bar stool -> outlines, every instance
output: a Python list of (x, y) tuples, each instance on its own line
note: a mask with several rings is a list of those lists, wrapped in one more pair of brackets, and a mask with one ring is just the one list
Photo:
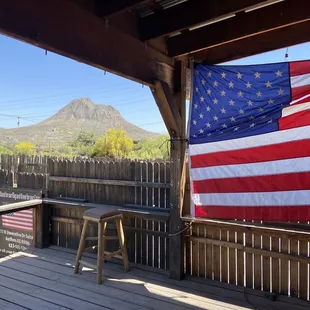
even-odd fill
[[(129, 271), (129, 265), (127, 251), (126, 247), (124, 234), (122, 220), (122, 213), (117, 211), (112, 211), (111, 208), (97, 207), (99, 208), (92, 208), (85, 211), (83, 215), (84, 222), (81, 236), (75, 264), (74, 273), (78, 273), (80, 264), (81, 264), (94, 269), (97, 270), (97, 283), (100, 284), (102, 283), (102, 273), (104, 260), (111, 257), (116, 257), (122, 259), (126, 271)], [(89, 248), (85, 249), (85, 240), (98, 240), (97, 266), (81, 259), (83, 252)], [(119, 240), (120, 249), (111, 253), (105, 252), (106, 240)], [(87, 226), (89, 222), (94, 222), (98, 224), (98, 237), (86, 237)], [(106, 236), (107, 224), (112, 221), (116, 223), (117, 236)]]

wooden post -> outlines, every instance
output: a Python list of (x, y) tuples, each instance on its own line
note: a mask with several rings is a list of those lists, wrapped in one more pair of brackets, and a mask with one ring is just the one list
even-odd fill
[(181, 211), (181, 195), (183, 191), (180, 186), (184, 183), (182, 181), (181, 183), (182, 169), (184, 165), (186, 145), (186, 67), (186, 63), (183, 61), (177, 61), (175, 65), (174, 92), (173, 96), (174, 102), (179, 112), (180, 116), (178, 127), (180, 128), (180, 131), (171, 136), (171, 197), (169, 231), (170, 236), (169, 241), (169, 262), (170, 278), (178, 280), (182, 279), (184, 275), (184, 254), (182, 234), (178, 234), (182, 230)]
[[(35, 234), (34, 241), (35, 247), (41, 248), (50, 246), (50, 226), (49, 228), (50, 222), (50, 206), (47, 204), (42, 204), (35, 209)], [(47, 195), (47, 191), (43, 191), (42, 196), (42, 198), (46, 198)]]

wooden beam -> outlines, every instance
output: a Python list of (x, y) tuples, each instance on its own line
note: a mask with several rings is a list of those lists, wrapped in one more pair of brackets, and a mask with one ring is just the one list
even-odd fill
[(231, 248), (243, 251), (247, 253), (262, 255), (262, 256), (288, 260), (302, 263), (309, 264), (310, 262), (310, 258), (306, 256), (302, 255), (288, 254), (274, 251), (270, 250), (264, 250), (259, 248), (243, 246), (242, 244), (227, 241), (223, 241), (209, 238), (192, 236), (188, 236), (191, 241), (201, 243)]
[(288, 0), (250, 12), (241, 14), (226, 20), (203, 27), (168, 39), (168, 50), (170, 56), (177, 56), (217, 46), (224, 45), (231, 42), (278, 29), (300, 23), (305, 22), (310, 20), (310, 2), (307, 0), (299, 0), (297, 5), (295, 0)]
[(274, 31), (265, 33), (223, 45), (201, 51), (193, 54), (195, 61), (202, 61), (208, 64), (215, 64), (238, 59), (282, 48), (285, 48), (294, 45), (304, 43), (310, 41), (310, 21), (304, 23), (296, 24), (289, 27), (281, 28)]
[(112, 1), (102, 0), (95, 0), (97, 12), (98, 16), (103, 17), (107, 17), (113, 14), (120, 13), (130, 9), (136, 5), (145, 3), (149, 1), (150, 0), (116, 0)]
[(172, 75), (173, 61), (168, 57), (129, 35), (107, 25), (105, 21), (73, 2), (60, 0), (47, 1), (33, 0), (2, 0), (0, 4), (0, 32), (42, 48), (119, 75), (148, 85), (153, 85), (155, 80), (165, 80), (169, 85)]
[(178, 125), (181, 131), (176, 135), (171, 137), (171, 188), (170, 192), (171, 196), (170, 200), (171, 202), (170, 211), (169, 232), (170, 236), (169, 243), (169, 261), (170, 277), (173, 279), (179, 280), (183, 278), (184, 274), (184, 245), (182, 235), (180, 232), (183, 228), (183, 224), (181, 218), (181, 188), (182, 184), (181, 179), (186, 147), (185, 134), (186, 123), (185, 125), (186, 116), (186, 69), (184, 60), (176, 63), (174, 75), (175, 79), (174, 80), (174, 100), (181, 117)]
[(240, 0), (236, 1), (226, 0), (191, 0), (161, 11), (140, 19), (140, 25), (141, 39), (144, 41), (171, 34), (205, 22), (220, 18), (228, 14), (238, 13), (246, 8), (267, 1), (259, 0)]
[(139, 181), (135, 181), (115, 180), (101, 179), (85, 178), (69, 177), (53, 176), (49, 176), (49, 181), (52, 182), (64, 182), (75, 183), (94, 184), (103, 185), (124, 186), (140, 187), (161, 188), (169, 188), (171, 184), (165, 183), (143, 182)]
[(180, 134), (181, 130), (180, 126), (181, 118), (180, 114), (175, 104), (174, 98), (168, 85), (163, 82), (157, 81), (154, 88), (152, 89), (152, 93), (164, 121), (167, 129), (170, 135), (173, 136)]

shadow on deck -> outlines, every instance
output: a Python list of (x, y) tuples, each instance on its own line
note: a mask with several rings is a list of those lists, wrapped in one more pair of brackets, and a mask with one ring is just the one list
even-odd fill
[[(117, 310), (146, 309), (174, 310), (191, 309), (208, 309), (212, 310), (237, 309), (291, 309), (302, 310), (309, 309), (309, 303), (299, 300), (282, 296), (276, 301), (271, 301), (264, 298), (264, 293), (235, 286), (207, 280), (190, 277), (182, 281), (176, 281), (169, 279), (167, 273), (161, 270), (133, 265), (129, 273), (125, 272), (122, 265), (110, 261), (104, 265), (104, 282), (101, 286), (96, 284), (96, 275), (94, 271), (84, 267), (81, 274), (73, 275), (73, 269), (75, 258), (75, 251), (68, 249), (56, 247), (51, 247), (46, 249), (36, 249), (30, 253), (17, 253), (0, 259), (0, 309), (113, 309)], [(95, 263), (95, 257), (91, 254), (87, 254), (88, 261)]]

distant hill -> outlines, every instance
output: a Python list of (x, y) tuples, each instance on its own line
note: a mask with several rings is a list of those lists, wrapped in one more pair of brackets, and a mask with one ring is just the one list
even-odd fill
[(124, 119), (118, 111), (110, 105), (96, 104), (87, 98), (82, 98), (73, 100), (54, 115), (44, 121), (34, 125), (10, 129), (6, 129), (0, 128), (0, 143), (6, 145), (14, 144), (20, 141), (27, 140), (40, 145), (49, 145), (52, 147), (58, 147), (74, 139), (81, 130), (92, 132), (98, 137), (104, 135), (109, 128), (123, 128), (131, 138), (135, 140), (141, 140), (152, 137), (158, 136), (158, 134), (147, 131), (130, 123)]

